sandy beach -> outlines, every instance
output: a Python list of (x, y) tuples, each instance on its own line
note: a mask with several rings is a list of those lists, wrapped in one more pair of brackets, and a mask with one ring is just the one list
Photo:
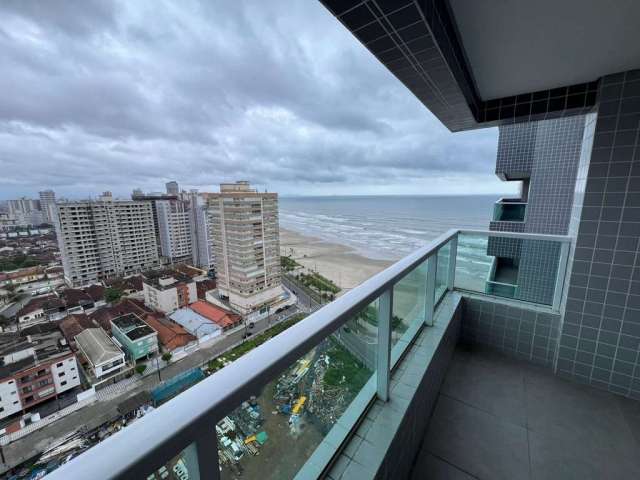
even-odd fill
[(317, 238), (303, 235), (299, 233), (280, 228), (280, 239), (281, 255), (289, 256), (307, 268), (312, 269), (334, 282), (345, 291), (353, 288), (391, 264), (391, 261), (371, 259), (358, 254), (351, 247), (333, 243)]

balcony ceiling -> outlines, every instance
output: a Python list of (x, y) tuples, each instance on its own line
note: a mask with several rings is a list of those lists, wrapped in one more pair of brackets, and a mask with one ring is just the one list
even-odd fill
[(597, 82), (602, 76), (640, 68), (640, 0), (561, 0), (319, 0), (451, 131), (457, 131), (524, 121), (531, 121), (585, 113), (593, 110), (597, 97)]
[(467, 57), (481, 100), (487, 100), (594, 81), (604, 75), (640, 68), (640, 0), (617, 0), (613, 2), (598, 0), (538, 0), (534, 1), (500, 0), (449, 0)]

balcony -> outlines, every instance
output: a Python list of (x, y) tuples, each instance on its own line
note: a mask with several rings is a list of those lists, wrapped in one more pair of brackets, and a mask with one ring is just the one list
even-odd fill
[[(411, 469), (415, 478), (448, 478), (448, 468), (480, 478), (531, 478), (532, 472), (554, 469), (579, 472), (631, 472), (636, 468), (634, 457), (627, 455), (629, 428), (634, 428), (635, 403), (559, 379), (552, 372), (560, 331), (559, 304), (564, 285), (570, 237), (499, 232), (453, 230), (401, 260), (313, 314), (53, 472), (50, 478), (157, 478), (170, 469), (188, 472), (189, 478), (408, 478)], [(537, 302), (502, 298), (487, 291), (486, 278), (497, 262), (486, 254), (489, 240), (527, 243), (546, 254), (545, 263), (555, 265), (553, 271), (529, 278), (529, 286), (538, 291), (551, 281), (551, 296)], [(617, 451), (615, 466), (597, 459), (598, 447)], [(595, 436), (582, 443), (573, 440), (591, 430)], [(545, 447), (568, 444), (567, 449)]]
[(524, 222), (526, 213), (527, 203), (523, 202), (519, 199), (512, 199), (502, 198), (494, 204), (493, 219), (494, 221), (507, 222)]

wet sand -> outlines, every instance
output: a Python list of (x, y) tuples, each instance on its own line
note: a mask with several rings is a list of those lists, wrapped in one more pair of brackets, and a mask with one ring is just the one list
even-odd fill
[(289, 256), (305, 267), (318, 272), (338, 285), (345, 291), (353, 288), (393, 263), (391, 261), (371, 259), (356, 253), (354, 249), (343, 245), (328, 242), (318, 238), (304, 235), (288, 230), (280, 229), (280, 237), (281, 255)]

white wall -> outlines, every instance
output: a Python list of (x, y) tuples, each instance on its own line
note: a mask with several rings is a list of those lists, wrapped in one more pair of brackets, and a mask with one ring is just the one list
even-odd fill
[[(100, 378), (105, 375), (118, 370), (125, 366), (124, 353), (120, 353), (116, 358), (115, 356), (106, 363), (101, 365), (95, 366), (95, 370), (94, 372), (96, 377)], [(120, 360), (119, 364), (107, 368), (107, 365), (116, 360)]]
[(0, 419), (21, 411), (22, 407), (20, 399), (18, 394), (15, 380), (11, 378), (0, 383), (0, 408), (4, 409), (0, 413)]
[(178, 300), (176, 288), (169, 288), (165, 290), (156, 289), (145, 283), (143, 283), (143, 289), (145, 301), (145, 304), (154, 309), (164, 313), (170, 313), (178, 309)]
[(54, 382), (56, 393), (61, 393), (80, 385), (80, 378), (75, 356), (73, 356), (59, 361), (51, 365), (51, 370)]

